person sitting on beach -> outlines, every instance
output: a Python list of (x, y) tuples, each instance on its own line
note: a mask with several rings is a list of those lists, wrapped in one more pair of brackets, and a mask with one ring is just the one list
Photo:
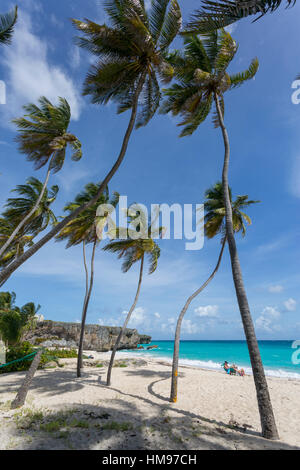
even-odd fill
[(223, 367), (226, 372), (226, 373), (230, 374), (230, 367), (227, 361), (225, 361), (223, 365)]
[(236, 364), (234, 364), (233, 363), (232, 368), (235, 372), (236, 373), (241, 376), (244, 376), (245, 374), (245, 373), (244, 369), (239, 370)]

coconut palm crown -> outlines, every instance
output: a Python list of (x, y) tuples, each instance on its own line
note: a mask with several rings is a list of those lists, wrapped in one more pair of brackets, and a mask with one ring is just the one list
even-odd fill
[[(118, 253), (118, 258), (123, 259), (122, 270), (125, 274), (137, 262), (142, 260), (146, 254), (149, 262), (149, 274), (152, 274), (156, 270), (160, 253), (160, 248), (153, 238), (163, 236), (164, 228), (160, 227), (156, 229), (149, 223), (141, 207), (136, 205), (137, 210), (131, 211), (129, 208), (128, 215), (129, 228), (117, 228), (116, 239), (119, 235), (123, 237), (127, 230), (127, 239), (115, 240), (105, 245), (103, 249), (105, 251), (109, 251), (113, 253)], [(136, 231), (129, 227), (131, 223), (136, 227)], [(137, 232), (139, 233), (137, 238)], [(136, 226), (137, 219), (138, 221)]]
[[(214, 99), (217, 95), (224, 115), (224, 93), (239, 86), (254, 77), (259, 67), (257, 57), (252, 61), (248, 69), (240, 73), (230, 74), (226, 71), (237, 51), (237, 45), (229, 33), (222, 29), (202, 36), (186, 36), (184, 52), (176, 51), (169, 55), (169, 62), (174, 68), (177, 82), (164, 92), (167, 97), (161, 108), (162, 113), (171, 113), (175, 116), (179, 114), (184, 118), (180, 125), (185, 127), (179, 136), (191, 135), (206, 118), (212, 109)], [(219, 119), (214, 112), (213, 120), (215, 127), (219, 127)]]
[(45, 97), (39, 98), (39, 106), (34, 104), (29, 104), (23, 107), (26, 113), (24, 117), (12, 120), (17, 126), (19, 133), (16, 138), (19, 145), (20, 152), (26, 155), (28, 160), (34, 163), (35, 169), (39, 169), (49, 162), (51, 162), (50, 169), (55, 173), (61, 169), (65, 160), (67, 146), (70, 146), (72, 150), (72, 160), (77, 161), (81, 159), (82, 155), (81, 144), (76, 136), (68, 132), (68, 128), (71, 120), (71, 109), (66, 99), (60, 97), (58, 105), (54, 105)]
[(168, 48), (179, 31), (182, 22), (180, 9), (177, 0), (152, 0), (150, 11), (146, 10), (144, 0), (106, 0), (104, 4), (107, 15), (110, 21), (110, 26), (104, 24), (100, 25), (88, 20), (84, 21), (73, 20), (74, 26), (85, 35), (77, 39), (78, 45), (86, 49), (97, 57), (97, 64), (92, 66), (85, 81), (84, 95), (91, 95), (92, 103), (105, 104), (111, 100), (119, 104), (118, 111), (120, 113), (132, 108), (136, 91), (141, 84), (141, 95), (139, 102), (141, 109), (137, 119), (136, 128), (147, 124), (157, 110), (160, 100), (160, 94), (159, 79), (167, 83), (172, 77), (172, 68), (166, 60)]
[[(57, 237), (57, 240), (68, 240), (67, 248), (78, 245), (83, 242), (87, 244), (92, 243), (96, 240), (100, 241), (99, 237), (100, 235), (98, 230), (97, 232), (97, 225), (102, 221), (99, 219), (106, 219), (106, 216), (101, 217), (97, 216), (97, 209), (100, 204), (109, 204), (113, 207), (117, 206), (119, 199), (119, 195), (117, 192), (113, 192), (113, 196), (110, 200), (108, 188), (106, 188), (106, 191), (101, 195), (96, 203), (89, 207), (66, 225)], [(89, 183), (85, 186), (84, 190), (77, 195), (74, 201), (66, 205), (64, 209), (65, 212), (72, 212), (95, 197), (99, 190), (100, 184)]]
[[(9, 198), (5, 206), (5, 210), (2, 215), (8, 221), (14, 226), (15, 226), (23, 220), (26, 215), (31, 211), (39, 197), (43, 187), (43, 183), (36, 178), (32, 177), (26, 181), (26, 184), (18, 185), (13, 191), (18, 193), (21, 197), (13, 198)], [(36, 235), (47, 228), (50, 223), (53, 225), (57, 222), (56, 216), (50, 207), (55, 201), (59, 190), (59, 186), (55, 185), (48, 189), (46, 188), (41, 201), (35, 212), (26, 224), (24, 228), (25, 233)]]
[[(226, 213), (224, 203), (223, 187), (221, 182), (218, 182), (205, 192), (205, 200), (204, 204), (205, 212), (205, 223), (204, 227), (207, 238), (210, 239), (219, 234), (225, 237), (226, 231), (226, 226), (225, 219)], [(232, 202), (232, 193), (229, 187), (230, 198), (232, 207), (233, 225), (235, 233), (241, 232), (244, 237), (246, 233), (246, 228), (245, 221), (248, 225), (252, 224), (251, 218), (244, 212), (240, 209), (246, 208), (253, 204), (261, 202), (257, 200), (248, 200), (248, 195), (238, 196)]]

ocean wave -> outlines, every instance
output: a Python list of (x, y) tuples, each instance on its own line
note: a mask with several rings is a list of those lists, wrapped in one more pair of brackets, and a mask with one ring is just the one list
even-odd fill
[[(218, 363), (211, 360), (205, 361), (198, 360), (194, 359), (180, 359), (178, 364), (189, 366), (201, 368), (211, 370), (215, 370), (222, 371), (221, 363)], [(266, 376), (272, 377), (283, 378), (287, 378), (296, 380), (300, 380), (300, 373), (293, 372), (282, 369), (270, 369), (266, 368), (265, 371)], [(149, 352), (144, 351), (140, 351), (130, 352), (117, 352), (124, 357), (131, 357), (137, 354), (141, 357), (162, 360), (171, 364), (172, 362), (172, 358), (168, 356), (160, 355), (156, 355), (150, 356)], [(244, 369), (246, 374), (252, 375), (252, 368), (248, 366), (240, 365), (239, 367)]]

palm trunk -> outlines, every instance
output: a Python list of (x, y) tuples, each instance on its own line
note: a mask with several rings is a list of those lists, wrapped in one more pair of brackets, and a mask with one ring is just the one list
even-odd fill
[(34, 206), (31, 210), (24, 218), (14, 230), (6, 242), (2, 247), (0, 250), (0, 258), (4, 253), (5, 251), (13, 241), (15, 237), (28, 220), (30, 219), (37, 209), (38, 208), (47, 187), (51, 171), (51, 166), (54, 156), (52, 156), (52, 157), (49, 164), (45, 180), (40, 194)]
[[(95, 253), (97, 245), (98, 239), (97, 241), (97, 237), (94, 242), (91, 260), (91, 268), (90, 283), (89, 288), (86, 292), (83, 308), (80, 335), (78, 351), (77, 366), (77, 377), (81, 377), (82, 360), (83, 346), (84, 334), (86, 318), (90, 299), (93, 287), (94, 277), (94, 265)], [(86, 269), (86, 263), (85, 267)]]
[(42, 349), (40, 349), (35, 356), (22, 384), (17, 394), (16, 398), (12, 401), (11, 405), (11, 409), (21, 408), (24, 404), (33, 378), (38, 368), (41, 358), (42, 353)]
[(183, 319), (190, 304), (207, 286), (212, 280), (215, 276), (219, 268), (222, 258), (226, 242), (226, 237), (225, 235), (222, 245), (218, 260), (215, 268), (209, 277), (203, 285), (189, 297), (184, 306), (178, 318), (175, 335), (174, 346), (173, 358), (172, 371), (172, 380), (171, 387), (170, 402), (177, 402), (178, 376), (179, 349), (180, 345), (180, 339), (181, 327)]
[(68, 216), (66, 217), (28, 250), (17, 260), (13, 262), (6, 268), (0, 272), (0, 283), (4, 281), (9, 276), (40, 249), (57, 234), (72, 220), (89, 207), (96, 203), (108, 184), (119, 168), (124, 159), (128, 146), (128, 145), (134, 126), (136, 120), (139, 96), (142, 90), (146, 74), (145, 71), (140, 78), (139, 82), (138, 82), (134, 97), (130, 120), (125, 134), (120, 152), (117, 160), (101, 184), (97, 195), (87, 203), (74, 211)]
[(215, 94), (215, 102), (224, 141), (225, 151), (222, 180), (224, 195), (224, 201), (226, 212), (226, 229), (232, 269), (233, 278), (240, 312), (247, 342), (253, 373), (255, 383), (263, 437), (275, 440), (279, 438), (272, 406), (269, 393), (268, 386), (260, 353), (255, 331), (244, 284), (234, 234), (232, 216), (232, 210), (229, 193), (228, 172), (230, 152), (229, 139), (227, 131), (225, 127), (218, 96), (219, 95)]
[(112, 368), (114, 363), (114, 359), (119, 345), (123, 335), (125, 331), (132, 314), (136, 306), (139, 297), (142, 281), (143, 274), (144, 258), (144, 254), (141, 260), (140, 271), (137, 292), (136, 290), (136, 295), (133, 303), (128, 313), (117, 339), (112, 352), (108, 369), (107, 378), (107, 386), (111, 386), (111, 378)]

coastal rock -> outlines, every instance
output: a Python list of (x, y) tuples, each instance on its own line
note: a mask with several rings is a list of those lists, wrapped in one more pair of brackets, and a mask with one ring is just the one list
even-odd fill
[[(48, 320), (37, 323), (35, 328), (25, 333), (24, 340), (28, 341), (35, 345), (41, 344), (46, 347), (58, 347), (77, 348), (80, 332), (80, 323), (57, 322)], [(121, 329), (120, 327), (114, 327), (95, 325), (90, 324), (85, 326), (84, 344), (83, 346), (85, 350), (93, 350), (101, 352), (106, 352), (112, 350)], [(119, 349), (136, 349), (139, 344), (149, 344), (151, 341), (151, 337), (146, 335), (140, 335), (136, 329), (126, 329), (120, 344)]]

